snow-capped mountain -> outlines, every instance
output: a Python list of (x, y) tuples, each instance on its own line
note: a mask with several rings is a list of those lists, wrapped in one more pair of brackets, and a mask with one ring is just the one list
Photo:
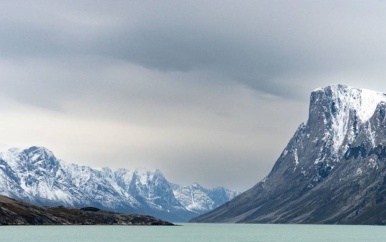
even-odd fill
[(173, 189), (174, 195), (180, 202), (184, 207), (190, 211), (195, 212), (199, 214), (209, 211), (221, 205), (230, 200), (238, 195), (238, 193), (234, 191), (231, 191), (222, 187), (212, 188), (214, 189), (208, 189), (203, 187), (197, 183), (195, 183), (189, 186), (180, 186), (173, 183)]
[[(91, 206), (121, 212), (148, 214), (172, 221), (186, 221), (193, 217), (209, 210), (234, 197), (236, 193), (223, 188), (210, 189), (202, 188), (202, 199), (195, 198), (189, 202), (178, 196), (180, 186), (169, 183), (159, 170), (151, 171), (140, 169), (132, 171), (125, 169), (112, 170), (108, 168), (96, 169), (90, 167), (73, 164), (67, 164), (57, 159), (51, 151), (42, 147), (32, 147), (24, 149), (0, 147), (0, 194), (38, 205), (81, 207)], [(212, 190), (223, 190), (216, 198), (212, 195)], [(190, 209), (194, 206), (200, 207), (202, 209)], [(212, 199), (209, 206), (207, 197)]]
[(386, 154), (386, 94), (340, 85), (333, 85), (313, 91), (311, 95), (308, 121), (300, 125), (292, 138), (276, 162), (268, 176), (249, 190), (214, 210), (195, 219), (196, 222), (241, 222), (264, 223), (331, 223), (354, 224), (386, 224)]

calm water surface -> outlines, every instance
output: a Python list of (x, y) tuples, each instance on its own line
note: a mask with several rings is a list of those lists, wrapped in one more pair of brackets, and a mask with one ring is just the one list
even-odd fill
[(76, 242), (80, 241), (93, 242), (113, 242), (118, 241), (147, 242), (194, 242), (198, 241), (207, 242), (233, 242), (237, 241), (254, 242), (318, 242), (322, 241), (359, 242), (386, 241), (386, 226), (354, 226), (332, 225), (279, 225), (245, 224), (182, 224), (182, 226), (162, 227), (164, 226), (0, 226), (0, 241), (15, 242), (13, 241), (44, 242)]

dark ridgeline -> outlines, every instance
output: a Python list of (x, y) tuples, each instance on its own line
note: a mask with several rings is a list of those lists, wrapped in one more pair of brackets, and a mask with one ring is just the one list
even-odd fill
[(386, 98), (385, 94), (347, 87), (342, 85), (335, 85), (316, 90), (311, 95), (308, 121), (300, 126), (278, 159), (267, 177), (250, 189), (216, 209), (192, 220), (192, 222), (227, 222), (250, 223), (293, 223), (342, 224), (386, 224)]
[(106, 211), (91, 207), (81, 209), (71, 208), (67, 208), (62, 206), (56, 207), (41, 207), (15, 200), (4, 196), (0, 196), (0, 225), (173, 225), (173, 224), (150, 216), (142, 215), (136, 215), (122, 214)]

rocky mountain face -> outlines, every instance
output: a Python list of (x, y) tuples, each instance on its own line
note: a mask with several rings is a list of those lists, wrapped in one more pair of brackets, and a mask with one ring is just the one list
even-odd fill
[(3, 196), (0, 195), (0, 225), (173, 225), (173, 224), (150, 216), (142, 215), (136, 215), (122, 214), (105, 211), (92, 207), (88, 207), (79, 209), (73, 208), (67, 208), (62, 206), (56, 207), (41, 207), (33, 205)]
[[(130, 171), (126, 169), (119, 169), (115, 171), (108, 168), (96, 169), (90, 167), (73, 164), (67, 164), (57, 159), (52, 152), (43, 147), (31, 147), (27, 149), (7, 148), (0, 153), (0, 194), (37, 205), (52, 206), (81, 207), (89, 206), (112, 211), (128, 213), (148, 214), (166, 220), (184, 222), (223, 203), (234, 197), (236, 193), (223, 188), (208, 189), (202, 188), (201, 198), (185, 191), (182, 196), (181, 186), (170, 184), (159, 170), (152, 171), (140, 170)], [(212, 195), (219, 191), (217, 196)]]
[(386, 145), (386, 95), (368, 90), (352, 88), (344, 85), (335, 85), (315, 90), (311, 95), (308, 121), (300, 125), (292, 138), (278, 159), (267, 177), (250, 189), (216, 209), (193, 220), (195, 222), (288, 223), (367, 224), (386, 224)]

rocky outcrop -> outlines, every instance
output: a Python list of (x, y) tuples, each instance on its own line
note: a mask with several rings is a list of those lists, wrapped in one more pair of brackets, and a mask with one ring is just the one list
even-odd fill
[(4, 196), (0, 196), (0, 224), (3, 225), (173, 225), (173, 224), (150, 216), (140, 215), (134, 215), (115, 213), (90, 207), (82, 209), (68, 208), (62, 206), (56, 207), (41, 207), (15, 200)]
[(315, 90), (311, 95), (309, 115), (308, 121), (300, 125), (298, 129), (276, 162), (268, 176), (252, 188), (216, 209), (193, 220), (195, 222), (229, 222), (252, 223), (294, 223), (359, 224), (386, 224), (386, 146), (386, 94), (340, 85), (335, 85)]

